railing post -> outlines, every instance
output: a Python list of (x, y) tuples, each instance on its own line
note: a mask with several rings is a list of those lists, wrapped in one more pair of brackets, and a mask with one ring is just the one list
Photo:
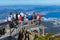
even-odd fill
[(10, 37), (11, 35), (11, 26), (10, 28)]
[(42, 34), (44, 37), (44, 26), (42, 25), (43, 26), (42, 31), (43, 33)]
[(22, 31), (22, 27), (23, 21), (21, 21), (21, 33)]

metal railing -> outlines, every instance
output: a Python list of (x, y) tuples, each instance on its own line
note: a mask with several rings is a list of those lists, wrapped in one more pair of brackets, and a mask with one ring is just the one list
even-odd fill
[[(13, 35), (13, 33), (16, 34), (19, 33), (20, 30), (22, 30), (23, 28), (26, 28), (27, 29), (31, 27), (34, 26), (33, 24), (30, 23), (37, 20), (29, 20), (29, 21), (27, 21), (27, 24), (24, 24), (25, 23), (25, 21), (21, 21), (21, 23), (19, 23), (16, 27), (18, 28), (15, 28), (16, 31), (15, 32), (13, 30), (12, 35)], [(37, 25), (35, 25), (36, 27)], [(35, 23), (34, 24), (35, 24)], [(16, 33), (15, 33), (16, 32)]]
[[(34, 19), (34, 20), (23, 21), (19, 22), (19, 24), (15, 26), (14, 27), (9, 29), (10, 30), (7, 34), (9, 35), (7, 36), (8, 35), (4, 35), (4, 37), (0, 38), (1, 39), (5, 37), (18, 35), (18, 34), (20, 31), (21, 30), (24, 28), (29, 29), (29, 28), (38, 27), (37, 22), (38, 21)], [(7, 23), (6, 24), (6, 25), (10, 23), (9, 22)], [(35, 21), (35, 22), (34, 23), (34, 21)], [(25, 24), (26, 23), (28, 24)], [(5, 26), (5, 28), (6, 28), (6, 27)]]

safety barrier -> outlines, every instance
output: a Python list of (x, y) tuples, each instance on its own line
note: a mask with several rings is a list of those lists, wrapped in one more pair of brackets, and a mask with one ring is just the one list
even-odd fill
[[(18, 35), (18, 34), (20, 31), (21, 30), (22, 32), (23, 28), (27, 29), (32, 28), (35, 26), (36, 27), (38, 27), (37, 20), (34, 19), (34, 20), (22, 21), (20, 21), (18, 25), (14, 26), (13, 28), (9, 28), (9, 30), (6, 34), (1, 37), (0, 38), (1, 39), (9, 36), (13, 36)], [(7, 30), (5, 26), (4, 28)], [(9, 24), (8, 22), (6, 25)], [(8, 34), (8, 35), (7, 36), (7, 34)]]

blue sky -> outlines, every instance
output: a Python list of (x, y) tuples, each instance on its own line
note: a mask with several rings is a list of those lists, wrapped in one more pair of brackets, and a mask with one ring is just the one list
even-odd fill
[(26, 5), (60, 5), (60, 0), (0, 0), (0, 5), (23, 5), (21, 4)]

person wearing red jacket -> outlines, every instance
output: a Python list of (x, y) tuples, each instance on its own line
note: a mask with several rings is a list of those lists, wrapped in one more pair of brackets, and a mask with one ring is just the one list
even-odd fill
[(42, 15), (40, 13), (39, 15), (39, 19), (42, 19)]
[(38, 14), (37, 17), (37, 18), (39, 22), (39, 26), (41, 24), (42, 14)]
[(19, 20), (20, 24), (22, 21), (22, 15), (20, 15)]
[(22, 16), (20, 14), (19, 20), (22, 21)]

